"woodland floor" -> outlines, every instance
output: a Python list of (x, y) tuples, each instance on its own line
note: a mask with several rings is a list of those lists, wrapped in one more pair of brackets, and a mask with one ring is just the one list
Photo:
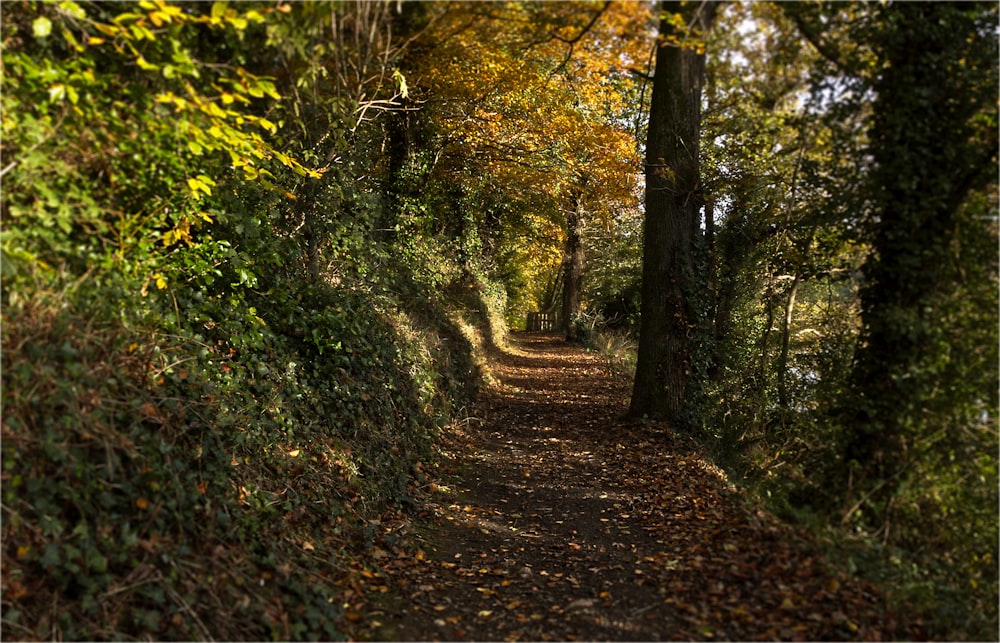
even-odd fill
[(382, 551), (378, 573), (366, 573), (368, 588), (349, 617), (356, 638), (382, 640), (865, 640), (920, 637), (913, 627), (887, 615), (877, 590), (830, 566), (806, 535), (776, 521), (725, 480), (723, 473), (700, 457), (695, 447), (658, 426), (625, 420), (629, 389), (603, 371), (600, 360), (550, 334), (518, 333), (493, 370), (497, 382), (482, 397), (473, 419), (451, 430), (445, 439), (439, 470), (444, 476), (423, 499), (416, 522), (404, 529), (409, 546)]

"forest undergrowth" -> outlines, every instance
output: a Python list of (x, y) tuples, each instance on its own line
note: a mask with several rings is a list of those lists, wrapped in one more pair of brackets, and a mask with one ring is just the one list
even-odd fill
[(242, 302), (201, 318), (200, 332), (159, 329), (104, 304), (83, 280), (58, 289), (36, 288), (28, 297), (9, 292), (3, 315), (3, 635), (4, 640), (169, 639), (195, 640), (342, 639), (348, 614), (343, 608), (355, 574), (381, 542), (392, 539), (402, 511), (413, 504), (428, 481), (422, 469), (441, 426), (475, 394), (485, 350), (483, 315), (489, 314), (470, 287), (457, 290), (448, 310), (322, 286), (286, 284), (269, 306), (256, 309)]

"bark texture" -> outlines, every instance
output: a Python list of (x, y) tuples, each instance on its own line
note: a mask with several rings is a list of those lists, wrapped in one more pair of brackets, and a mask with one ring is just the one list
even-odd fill
[[(692, 372), (691, 341), (699, 317), (695, 295), (701, 286), (695, 260), (695, 241), (700, 232), (700, 211), (701, 205), (699, 147), (702, 91), (705, 69), (705, 53), (696, 35), (707, 32), (717, 7), (715, 2), (664, 3), (660, 30), (661, 44), (657, 52), (646, 151), (646, 186), (640, 332), (638, 362), (630, 410), (631, 415), (665, 419), (678, 426), (686, 424), (685, 401)], [(687, 29), (681, 30), (668, 18), (675, 11), (683, 16)]]
[(572, 209), (567, 215), (567, 234), (563, 262), (563, 281), (562, 320), (563, 330), (567, 341), (575, 341), (579, 340), (577, 327), (575, 321), (580, 314), (581, 296), (585, 263), (585, 250), (583, 240), (583, 221), (582, 200), (578, 198), (574, 200)]

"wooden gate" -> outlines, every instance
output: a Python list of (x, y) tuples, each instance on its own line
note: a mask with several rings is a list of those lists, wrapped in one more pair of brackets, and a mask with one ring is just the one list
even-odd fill
[(555, 328), (555, 315), (551, 313), (546, 313), (534, 312), (527, 315), (527, 321), (526, 330), (531, 331), (553, 331)]

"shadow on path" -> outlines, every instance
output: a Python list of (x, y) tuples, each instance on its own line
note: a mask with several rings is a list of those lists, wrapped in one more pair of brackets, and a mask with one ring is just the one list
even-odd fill
[(444, 455), (457, 475), (430, 496), (421, 532), (425, 541), (413, 564), (399, 568), (387, 566), (389, 592), (372, 625), (372, 638), (403, 640), (655, 640), (762, 639), (803, 640), (881, 639), (887, 636), (876, 595), (868, 587), (826, 568), (804, 538), (755, 509), (692, 449), (661, 428), (626, 421), (628, 386), (608, 376), (597, 359), (549, 334), (525, 333), (514, 336), (511, 348), (494, 368), (499, 384), (481, 400), (475, 418), (447, 437)]

